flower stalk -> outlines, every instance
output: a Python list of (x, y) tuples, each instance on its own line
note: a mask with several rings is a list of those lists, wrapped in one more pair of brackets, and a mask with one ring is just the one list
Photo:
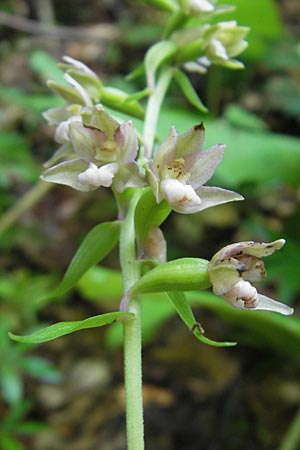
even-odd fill
[(161, 72), (161, 74), (148, 100), (147, 110), (145, 118), (143, 139), (144, 143), (144, 158), (151, 158), (153, 151), (153, 146), (157, 127), (157, 123), (161, 106), (171, 81), (173, 73), (173, 71), (170, 67)]
[[(136, 298), (132, 298), (128, 306), (128, 311), (134, 313), (134, 318), (123, 321), (124, 339), (124, 370), (125, 384), (126, 406), (126, 421), (128, 450), (144, 450), (144, 444), (143, 410), (142, 391), (142, 347), (141, 324), (141, 308), (140, 303)], [(125, 292), (130, 289), (132, 285), (136, 283), (140, 277), (139, 266), (136, 260), (135, 234), (134, 225), (134, 217), (136, 206), (141, 195), (141, 190), (135, 190), (131, 198), (126, 216), (121, 226), (120, 241), (120, 261), (122, 270), (124, 290)]]

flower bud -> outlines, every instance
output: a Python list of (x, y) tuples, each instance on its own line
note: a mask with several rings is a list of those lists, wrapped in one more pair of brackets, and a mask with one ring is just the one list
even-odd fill
[(199, 65), (199, 72), (204, 73), (211, 64), (220, 65), (230, 68), (235, 69), (243, 68), (243, 64), (234, 58), (242, 52), (248, 45), (244, 39), (249, 30), (247, 27), (241, 27), (237, 25), (236, 21), (225, 21), (212, 25), (208, 24), (198, 27), (193, 27), (181, 29), (173, 33), (171, 37), (172, 41), (176, 43), (178, 49), (177, 56), (177, 61), (183, 64), (189, 70), (196, 71), (196, 66)]

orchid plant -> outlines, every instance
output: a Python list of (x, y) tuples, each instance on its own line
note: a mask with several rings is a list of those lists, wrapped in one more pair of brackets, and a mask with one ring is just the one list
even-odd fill
[[(193, 87), (187, 75), (189, 71), (205, 74), (211, 65), (221, 65), (231, 69), (241, 69), (243, 64), (235, 59), (247, 46), (245, 39), (249, 29), (237, 25), (235, 21), (216, 21), (216, 16), (232, 9), (228, 6), (216, 6), (217, 0), (148, 0), (151, 4), (167, 12), (169, 16), (162, 38), (147, 51), (142, 65), (131, 77), (144, 73), (147, 83), (145, 89), (132, 95), (104, 85), (94, 72), (81, 62), (65, 56), (61, 65), (67, 85), (49, 81), (49, 87), (65, 100), (65, 106), (47, 111), (44, 115), (49, 124), (55, 126), (55, 139), (59, 146), (51, 159), (47, 163), (41, 178), (47, 182), (63, 184), (80, 191), (91, 191), (101, 188), (111, 188), (119, 208), (117, 221), (99, 224), (87, 235), (73, 259), (61, 283), (48, 297), (59, 296), (72, 288), (89, 268), (100, 261), (119, 243), (120, 262), (123, 278), (124, 295), (118, 311), (91, 317), (81, 321), (59, 323), (25, 336), (10, 335), (17, 340), (30, 343), (42, 343), (81, 329), (101, 326), (118, 320), (122, 322), (124, 330), (124, 348), (128, 450), (144, 450), (142, 392), (141, 319), (142, 294), (146, 292), (164, 292), (182, 319), (200, 341), (217, 346), (235, 345), (230, 342), (216, 342), (204, 336), (202, 328), (197, 322), (183, 292), (211, 288), (215, 294), (223, 297), (230, 305), (247, 310), (265, 309), (288, 315), (294, 313), (290, 307), (258, 293), (252, 283), (260, 280), (266, 275), (262, 259), (283, 247), (284, 239), (269, 243), (242, 242), (229, 245), (214, 255), (210, 261), (198, 258), (183, 258), (167, 262), (165, 241), (160, 226), (172, 211), (183, 214), (192, 214), (225, 203), (244, 199), (240, 194), (218, 187), (206, 186), (223, 157), (226, 145), (218, 144), (203, 150), (205, 131), (203, 123), (194, 124), (187, 132), (179, 136), (175, 126), (171, 124), (169, 136), (158, 146), (156, 139), (160, 109), (172, 80), (176, 82), (187, 100), (203, 113), (206, 109)], [(139, 135), (132, 121), (136, 118), (144, 121), (143, 135)], [(127, 114), (129, 119), (125, 121), (120, 120), (119, 112)], [(213, 16), (214, 24), (208, 22)]]

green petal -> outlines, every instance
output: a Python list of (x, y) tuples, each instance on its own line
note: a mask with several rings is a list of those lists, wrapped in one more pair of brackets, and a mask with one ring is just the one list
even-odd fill
[[(176, 150), (176, 158), (184, 157), (187, 164), (189, 160), (189, 155), (192, 154), (190, 160), (195, 154), (199, 159), (199, 153), (198, 153), (201, 149), (204, 141), (205, 135), (205, 128), (202, 122), (198, 125), (196, 125), (190, 129), (185, 133), (179, 136), (177, 145)], [(190, 164), (193, 166), (195, 161)]]
[(76, 160), (67, 161), (56, 165), (48, 169), (41, 174), (41, 179), (45, 181), (59, 184), (66, 185), (80, 191), (85, 191), (85, 192), (97, 189), (97, 187), (93, 187), (88, 185), (84, 185), (80, 183), (77, 176), (88, 168), (88, 164), (80, 159), (74, 159)]

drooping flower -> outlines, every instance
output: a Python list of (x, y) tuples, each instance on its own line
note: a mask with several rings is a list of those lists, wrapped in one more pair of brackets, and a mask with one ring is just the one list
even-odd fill
[(284, 304), (258, 293), (256, 289), (251, 283), (259, 281), (266, 276), (265, 266), (261, 258), (272, 254), (283, 246), (285, 242), (283, 238), (270, 243), (258, 243), (251, 241), (238, 243), (226, 246), (214, 255), (208, 266), (209, 276), (215, 294), (220, 295), (230, 304), (234, 307), (249, 310), (271, 310), (286, 315), (293, 314), (293, 309)]
[(139, 187), (145, 185), (139, 167), (135, 161), (138, 150), (137, 136), (131, 121), (127, 121), (120, 124), (108, 114), (99, 106), (95, 106), (92, 114), (87, 114), (87, 121), (73, 120), (68, 122), (68, 134), (75, 158), (58, 164), (46, 170), (41, 177), (46, 181), (67, 185), (81, 191), (89, 191), (94, 190), (101, 186), (108, 187), (113, 184), (117, 191), (121, 192), (127, 187), (132, 186)]
[(236, 200), (243, 200), (242, 196), (232, 191), (225, 190), (217, 187), (203, 186), (212, 176), (223, 156), (225, 146), (219, 144), (205, 150), (201, 149), (204, 138), (204, 126), (201, 124), (192, 128), (183, 135), (178, 136), (176, 128), (172, 127), (168, 137), (157, 150), (153, 160), (146, 165), (148, 179), (158, 203), (165, 199), (176, 212), (189, 214), (197, 212), (213, 206)]

